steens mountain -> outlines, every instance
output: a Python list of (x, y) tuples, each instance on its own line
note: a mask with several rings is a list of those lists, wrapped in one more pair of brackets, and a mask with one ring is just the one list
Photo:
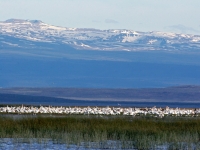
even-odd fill
[(116, 30), (117, 29), (104, 30), (80, 28), (69, 28), (50, 25), (38, 20), (30, 20), (11, 19), (0, 22), (0, 87), (64, 87), (97, 88), (136, 88), (163, 87), (185, 85), (200, 85), (200, 35), (179, 34), (166, 32), (142, 32), (122, 29)]
[(118, 29), (102, 30), (86, 28), (71, 28), (61, 27), (50, 25), (38, 20), (26, 20), (14, 19), (10, 19), (5, 21), (0, 22), (0, 48), (18, 47), (25, 48), (36, 48), (41, 47), (41, 43), (46, 44), (46, 47), (50, 48), (53, 46), (66, 45), (76, 49), (87, 50), (122, 51), (148, 51), (152, 50), (175, 51), (189, 51), (200, 50), (200, 35), (179, 34), (166, 32), (159, 32), (155, 31), (149, 32), (142, 32), (130, 30), (122, 29), (116, 30)]

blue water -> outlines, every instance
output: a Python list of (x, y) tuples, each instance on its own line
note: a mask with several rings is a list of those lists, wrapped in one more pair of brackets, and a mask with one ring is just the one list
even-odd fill
[(14, 100), (0, 100), (0, 104), (9, 105), (32, 105), (37, 106), (41, 105), (46, 106), (85, 106), (101, 106), (106, 107), (104, 106), (117, 107), (155, 107), (153, 106), (160, 107), (165, 107), (167, 106), (175, 108), (177, 107), (182, 108), (200, 108), (200, 104), (199, 103), (185, 102), (186, 103), (180, 102), (136, 102), (118, 101), (106, 101), (86, 100), (70, 100), (62, 99), (46, 98), (41, 99), (43, 100), (39, 99), (40, 100), (34, 99), (29, 100), (25, 99), (21, 99), (13, 101)]

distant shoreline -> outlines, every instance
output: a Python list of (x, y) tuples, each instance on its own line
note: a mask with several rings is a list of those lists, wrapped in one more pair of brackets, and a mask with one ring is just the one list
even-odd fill
[(200, 108), (200, 86), (195, 86), (190, 85), (185, 86), (162, 88), (154, 88), (132, 89), (110, 89), (78, 88), (0, 88), (0, 105), (32, 105), (37, 106), (41, 105), (62, 106), (96, 106), (101, 107), (99, 106), (132, 107), (151, 107), (155, 106), (159, 107), (163, 107), (163, 108), (167, 106), (175, 108), (177, 107), (184, 108)]

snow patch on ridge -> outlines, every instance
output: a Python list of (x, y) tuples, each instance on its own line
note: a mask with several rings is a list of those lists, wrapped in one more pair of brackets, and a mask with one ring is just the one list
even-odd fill
[(10, 19), (0, 23), (0, 35), (8, 35), (16, 38), (33, 41), (49, 42), (56, 43), (60, 43), (67, 44), (75, 48), (79, 48), (81, 47), (86, 49), (101, 50), (124, 50), (128, 51), (151, 50), (163, 50), (170, 49), (168, 50), (177, 49), (193, 49), (200, 49), (200, 35), (183, 34), (179, 34), (168, 32), (161, 32), (157, 31), (147, 32), (140, 32), (132, 30), (118, 29), (102, 30), (86, 28), (68, 28), (55, 26), (47, 24), (39, 20), (28, 20), (14, 19)]

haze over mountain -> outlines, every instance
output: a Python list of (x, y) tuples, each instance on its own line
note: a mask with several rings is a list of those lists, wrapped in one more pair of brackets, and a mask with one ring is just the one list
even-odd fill
[(115, 29), (104, 30), (80, 28), (69, 28), (50, 25), (38, 20), (30, 20), (10, 19), (5, 21), (0, 22), (0, 87), (84, 87), (107, 88), (159, 87), (200, 84), (199, 75), (200, 77), (200, 64), (199, 60), (200, 56), (200, 36), (196, 35), (180, 34), (154, 31), (150, 32), (133, 31), (124, 29), (114, 30)]

